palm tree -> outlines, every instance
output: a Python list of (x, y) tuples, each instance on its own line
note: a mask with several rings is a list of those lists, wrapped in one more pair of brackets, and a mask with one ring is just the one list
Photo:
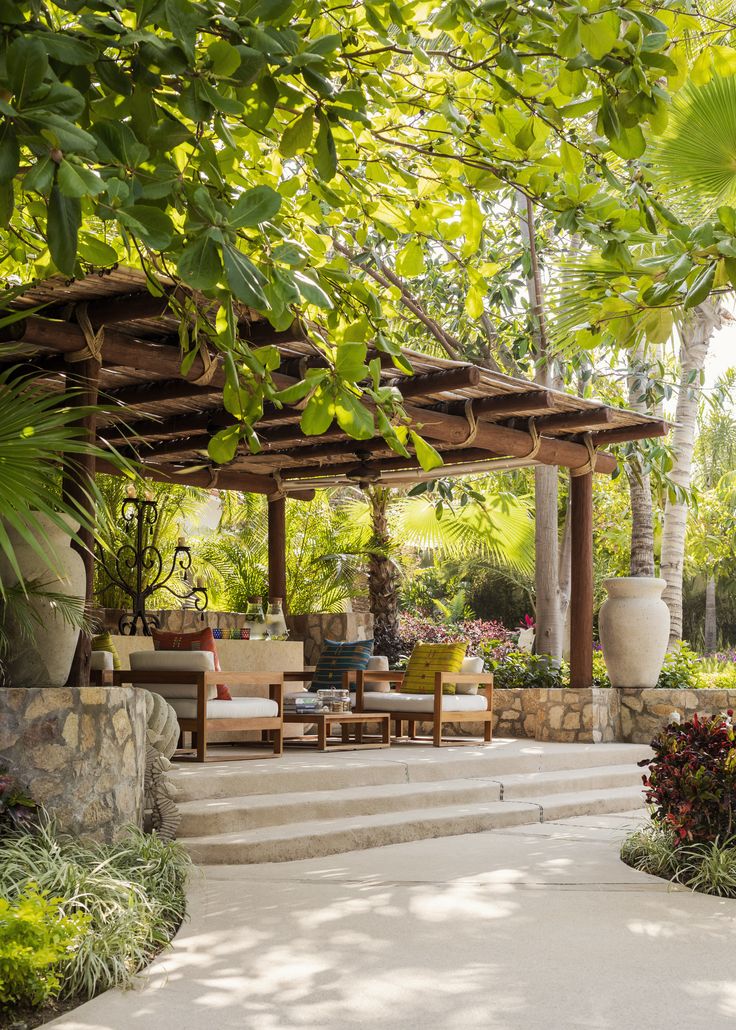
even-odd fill
[(403, 549), (410, 548), (426, 553), (441, 554), (446, 558), (479, 561), (527, 575), (534, 574), (534, 528), (531, 499), (495, 487), (492, 477), (472, 484), (472, 491), (456, 502), (447, 504), (446, 491), (427, 490), (408, 496), (375, 486), (369, 488), (367, 497), (347, 504), (351, 523), (358, 529), (369, 534), (366, 549), (369, 554), (368, 576), (376, 651), (394, 660), (399, 654), (399, 612), (400, 556)]
[[(103, 456), (103, 451), (85, 441), (79, 423), (80, 419), (99, 410), (66, 404), (74, 390), (61, 394), (41, 390), (36, 380), (11, 368), (0, 373), (0, 552), (11, 571), (4, 582), (0, 575), (0, 666), (4, 665), (10, 650), (18, 646), (18, 640), (33, 637), (39, 628), (44, 606), (52, 604), (66, 623), (77, 628), (85, 628), (84, 598), (70, 598), (51, 587), (60, 573), (60, 561), (38, 515), (46, 516), (66, 537), (79, 542), (79, 532), (94, 532), (94, 524), (86, 508), (62, 495), (60, 457), (70, 466), (77, 455)], [(24, 578), (8, 531), (14, 532), (31, 547), (48, 573), (29, 582)], [(81, 527), (77, 532), (72, 531), (67, 518)], [(95, 486), (90, 484), (96, 502), (100, 500)]]
[[(316, 612), (340, 612), (359, 591), (359, 579), (365, 556), (363, 545), (369, 535), (352, 526), (339, 501), (326, 491), (318, 491), (313, 501), (305, 504), (291, 500), (287, 506), (287, 590), (289, 611), (293, 614)], [(268, 594), (268, 538), (266, 501), (262, 496), (230, 492), (223, 496), (220, 522), (215, 532), (202, 538), (195, 546), (195, 555), (207, 581), (213, 603), (232, 611), (245, 611), (251, 597)]]

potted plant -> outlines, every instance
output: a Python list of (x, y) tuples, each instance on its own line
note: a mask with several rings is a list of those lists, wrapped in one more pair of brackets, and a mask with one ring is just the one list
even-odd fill
[(0, 373), (0, 669), (6, 686), (62, 686), (67, 680), (80, 630), (84, 624), (85, 574), (81, 555), (71, 547), (81, 525), (91, 529), (88, 515), (73, 502), (62, 498), (59, 458), (89, 452), (90, 445), (80, 436), (79, 419), (91, 410), (64, 405), (64, 395), (41, 389), (33, 377), (20, 375), (16, 368)]

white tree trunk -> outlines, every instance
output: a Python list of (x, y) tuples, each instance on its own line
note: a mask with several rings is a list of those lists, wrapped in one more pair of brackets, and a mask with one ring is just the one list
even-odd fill
[[(701, 392), (700, 377), (713, 333), (721, 324), (721, 302), (716, 298), (704, 302), (690, 312), (681, 329), (681, 365), (680, 386), (676, 411), (676, 423), (672, 437), (674, 461), (670, 479), (685, 492), (690, 490), (697, 418)], [(668, 582), (662, 596), (669, 608), (671, 617), (670, 650), (682, 636), (682, 589), (687, 515), (688, 507), (686, 502), (678, 498), (674, 501), (668, 496), (665, 508), (661, 556), (661, 575)]]
[(705, 610), (704, 643), (704, 651), (711, 654), (717, 650), (717, 619), (716, 596), (716, 581), (714, 576), (709, 572), (706, 577)]
[[(558, 504), (559, 474), (556, 466), (537, 466), (535, 470), (535, 612), (536, 632), (535, 649), (538, 654), (546, 654), (558, 660), (562, 658), (563, 642), (563, 623), (560, 602), (558, 551)], [(530, 273), (526, 282), (531, 311), (532, 332), (537, 360), (535, 382), (548, 387), (555, 385), (555, 376), (548, 360), (542, 285), (536, 251), (533, 207), (521, 193), (517, 196), (521, 237), (530, 254)]]

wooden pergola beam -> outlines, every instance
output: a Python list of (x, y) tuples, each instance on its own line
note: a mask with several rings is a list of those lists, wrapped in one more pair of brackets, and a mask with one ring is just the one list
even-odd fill
[[(551, 395), (543, 389), (539, 389), (526, 392), (502, 394), (473, 399), (473, 411), (476, 417), (484, 418), (499, 417), (506, 415), (512, 416), (522, 410), (531, 414), (549, 409), (552, 405)], [(447, 413), (463, 416), (466, 401), (450, 403), (447, 408)]]
[(615, 416), (613, 409), (606, 406), (585, 411), (569, 412), (562, 412), (538, 418), (536, 424), (540, 432), (556, 430), (575, 430), (586, 429), (590, 426), (606, 425), (613, 421)]
[[(180, 469), (173, 465), (155, 463), (150, 464), (144, 463), (138, 470), (141, 476), (157, 482), (214, 489), (232, 490), (269, 495), (279, 494), (278, 483), (273, 477), (246, 473), (228, 469), (214, 469), (204, 468), (200, 465), (184, 469)], [(97, 471), (112, 475), (123, 475), (118, 467), (102, 459), (97, 462)], [(307, 489), (291, 496), (304, 500), (312, 500), (315, 491)]]
[[(172, 285), (160, 296), (155, 296), (146, 289), (133, 290), (126, 294), (94, 300), (87, 303), (87, 313), (93, 327), (137, 320), (144, 320), (163, 317), (170, 309), (170, 304), (175, 295), (175, 289)], [(45, 317), (64, 319), (70, 307), (69, 302), (61, 302), (45, 307), (43, 313)]]
[[(466, 440), (474, 445), (502, 455), (522, 458), (530, 455), (532, 451), (532, 439), (528, 432), (524, 432), (502, 425), (478, 421), (473, 436), (468, 422), (464, 417), (447, 415), (412, 405), (405, 405), (406, 414), (415, 422), (421, 425), (421, 433), (430, 439), (460, 447)], [(558, 438), (542, 437), (533, 459), (540, 463), (575, 468), (584, 467), (589, 458), (587, 448), (581, 444)], [(595, 472), (612, 474), (618, 466), (614, 457), (599, 452), (596, 457)]]
[(609, 430), (604, 430), (593, 434), (593, 440), (596, 445), (602, 446), (634, 441), (649, 438), (659, 438), (667, 435), (671, 427), (666, 421), (660, 420), (646, 423), (645, 425), (633, 426), (626, 426)]
[(150, 384), (125, 386), (107, 393), (106, 400), (129, 408), (142, 408), (166, 401), (174, 401), (205, 398), (210, 394), (221, 394), (221, 387), (198, 385), (179, 378), (164, 380)]

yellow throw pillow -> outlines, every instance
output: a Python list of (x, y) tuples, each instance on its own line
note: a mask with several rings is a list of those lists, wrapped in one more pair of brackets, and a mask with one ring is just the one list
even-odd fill
[(91, 643), (91, 651), (108, 651), (112, 653), (113, 663), (113, 668), (119, 671), (122, 667), (119, 655), (114, 643), (110, 631), (93, 637)]
[[(406, 671), (401, 691), (411, 693), (433, 694), (435, 689), (435, 672), (459, 673), (467, 650), (467, 643), (449, 643), (445, 644), (419, 643), (414, 646)], [(443, 690), (444, 694), (456, 694), (455, 684), (446, 684)]]

